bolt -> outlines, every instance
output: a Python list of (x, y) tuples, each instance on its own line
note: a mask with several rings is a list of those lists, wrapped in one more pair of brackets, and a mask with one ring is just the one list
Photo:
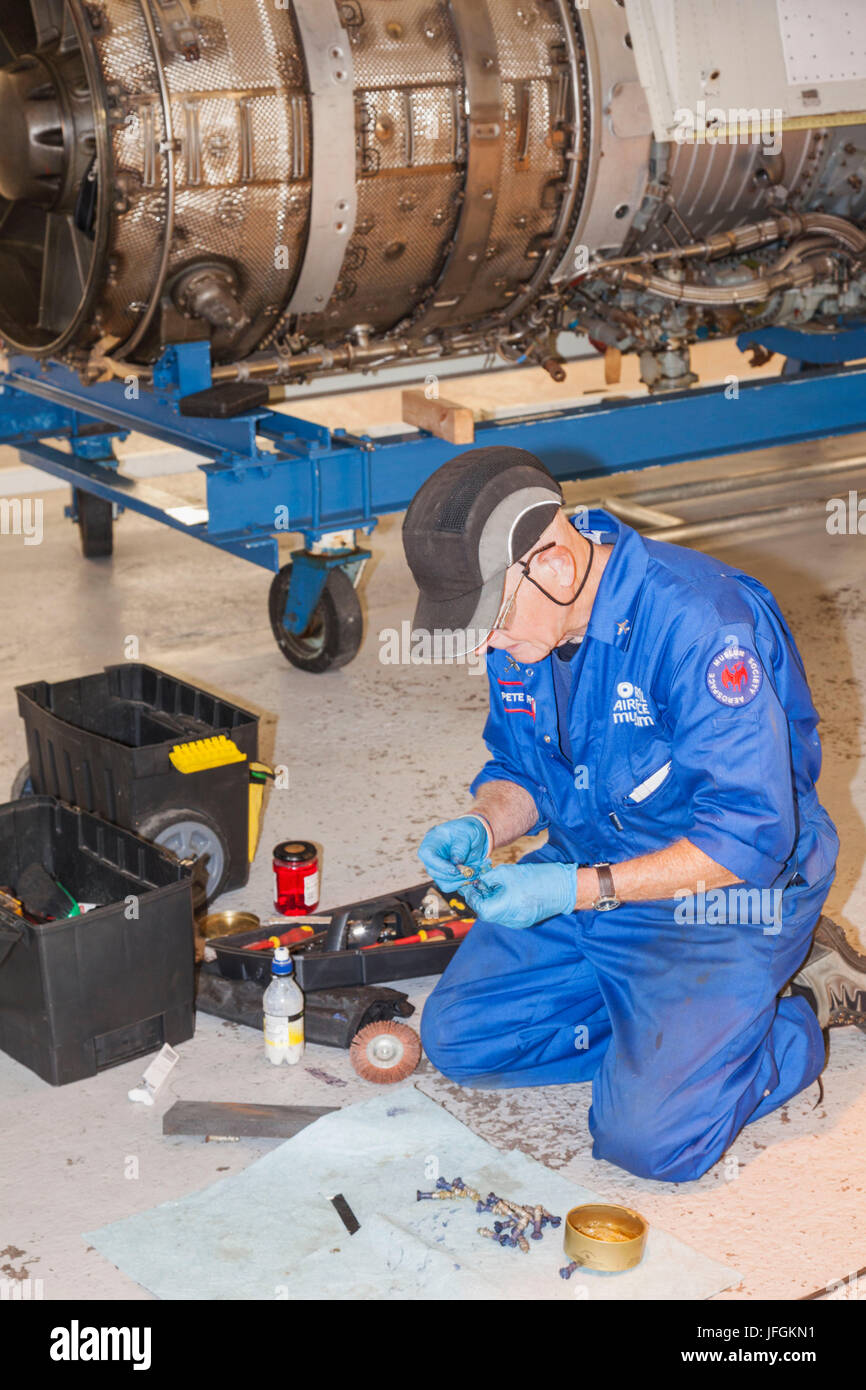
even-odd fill
[(573, 1272), (579, 1267), (578, 1263), (574, 1261), (559, 1270), (560, 1277), (566, 1280), (570, 1278)]

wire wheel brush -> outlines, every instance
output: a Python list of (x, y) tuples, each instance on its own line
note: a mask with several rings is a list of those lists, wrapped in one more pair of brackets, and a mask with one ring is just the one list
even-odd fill
[(376, 1084), (392, 1084), (402, 1081), (414, 1071), (421, 1057), (421, 1043), (418, 1034), (408, 1025), (390, 1020), (366, 1024), (353, 1038), (350, 1048), (350, 1060), (355, 1070), (363, 1079)]

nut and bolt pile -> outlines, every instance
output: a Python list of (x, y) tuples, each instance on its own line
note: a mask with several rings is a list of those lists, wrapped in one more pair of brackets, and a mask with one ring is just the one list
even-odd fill
[(496, 1241), (499, 1245), (519, 1248), (524, 1253), (529, 1253), (528, 1235), (531, 1240), (541, 1240), (546, 1224), (556, 1229), (561, 1223), (561, 1218), (550, 1214), (542, 1205), (523, 1205), (511, 1202), (491, 1192), (484, 1199), (475, 1189), (468, 1187), (459, 1176), (449, 1183), (445, 1178), (437, 1179), (436, 1188), (428, 1192), (417, 1191), (416, 1200), (439, 1200), (461, 1198), (468, 1198), (475, 1203), (476, 1213), (485, 1212), (504, 1219), (494, 1221), (492, 1228), (483, 1226), (476, 1229), (481, 1236)]

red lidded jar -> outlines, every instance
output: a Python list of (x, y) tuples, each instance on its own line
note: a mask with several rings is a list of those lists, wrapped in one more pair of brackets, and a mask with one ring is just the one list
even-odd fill
[(317, 850), (313, 843), (301, 841), (286, 841), (277, 845), (273, 852), (273, 861), (275, 884), (275, 909), (284, 916), (304, 916), (314, 912), (318, 905), (320, 893), (320, 883)]

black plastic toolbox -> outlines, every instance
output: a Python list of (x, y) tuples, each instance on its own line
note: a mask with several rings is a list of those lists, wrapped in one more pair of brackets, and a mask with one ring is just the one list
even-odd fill
[[(321, 915), (330, 917), (330, 926), (317, 926), (309, 943), (291, 947), (297, 981), (303, 991), (335, 989), (442, 973), (460, 946), (460, 939), (434, 940), (404, 945), (399, 942), (368, 949), (343, 946), (334, 950), (330, 943), (345, 936), (345, 926), (354, 919), (386, 914), (402, 920), (400, 935), (414, 934), (415, 926), (411, 916), (434, 884), (428, 882), (387, 896), (364, 900)], [(273, 950), (250, 951), (249, 944), (292, 929), (293, 921), (287, 917), (285, 927), (263, 927), (247, 932), (210, 940), (207, 944), (215, 952), (215, 960), (201, 967), (209, 973), (218, 973), (227, 979), (253, 981), (264, 986), (270, 981)], [(463, 904), (453, 915), (471, 920), (470, 910)]]
[(32, 797), (0, 807), (0, 885), (14, 890), (19, 875), (31, 864), (39, 861), (77, 901), (99, 905), (79, 916), (37, 926), (0, 907), (0, 1048), (55, 1086), (95, 1075), (98, 1071), (192, 1037), (194, 1029), (194, 931), (191, 872), (158, 847), (91, 814), (45, 797)]
[[(205, 691), (139, 662), (106, 667), (101, 673), (51, 684), (40, 681), (17, 687), (18, 706), (25, 725), (32, 790), (83, 808), (154, 841), (182, 824), (190, 844), (211, 844), (215, 869), (208, 886), (208, 897), (246, 885), (249, 874), (249, 765), (258, 755), (258, 716)], [(248, 760), (190, 773), (180, 772), (169, 759), (174, 746), (223, 734), (232, 740)]]

